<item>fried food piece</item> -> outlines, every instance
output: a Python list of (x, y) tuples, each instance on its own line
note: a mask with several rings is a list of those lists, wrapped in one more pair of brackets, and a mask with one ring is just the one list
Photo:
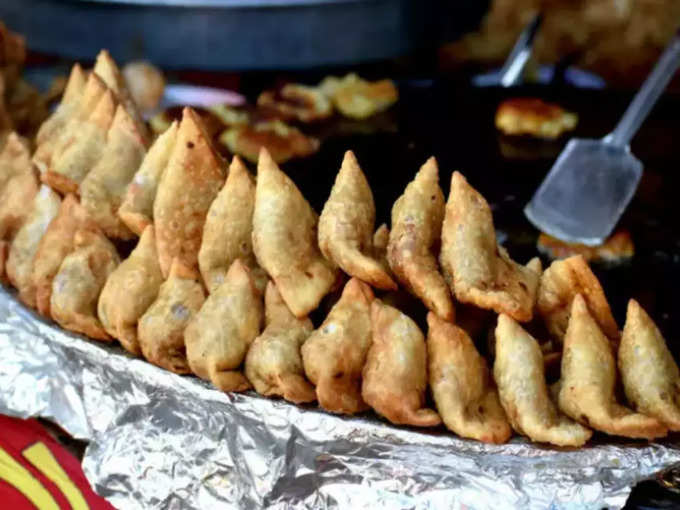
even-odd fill
[(283, 120), (295, 119), (305, 123), (315, 122), (329, 118), (333, 113), (333, 107), (330, 100), (319, 88), (296, 84), (287, 84), (277, 91), (271, 90), (261, 92), (257, 100), (257, 106), (272, 108), (281, 115)]
[(192, 319), (185, 330), (186, 353), (189, 365), (193, 373), (203, 379), (211, 381), (215, 387), (223, 391), (245, 391), (252, 386), (239, 369), (245, 358), (251, 343), (260, 334), (263, 317), (263, 308), (262, 299), (245, 264), (237, 259), (230, 268), (223, 283), (209, 296), (203, 306)]
[(628, 304), (627, 315), (618, 355), (618, 363), (627, 399), (637, 411), (655, 418), (662, 422), (672, 431), (680, 431), (680, 371), (657, 326), (639, 304), (632, 298)]
[(342, 78), (338, 78), (331, 76), (324, 79), (320, 85), (321, 90), (332, 99), (333, 104), (342, 115), (354, 119), (365, 119), (388, 109), (398, 100), (398, 91), (394, 83), (388, 79), (372, 82), (364, 80), (354, 73), (350, 73)]
[(498, 393), (485, 360), (477, 351), (471, 339), (464, 330), (430, 312), (427, 317), (428, 325), (427, 348), (429, 367), (429, 381), (437, 408), (447, 428), (462, 437), (475, 439), (489, 443), (504, 443), (511, 437), (510, 426), (499, 401)]
[(241, 160), (236, 155), (232, 161), (227, 179), (224, 186), (210, 206), (203, 230), (202, 240), (198, 256), (198, 263), (203, 280), (209, 292), (213, 292), (222, 284), (230, 267), (236, 259), (240, 259), (249, 269), (259, 291), (264, 292), (267, 280), (266, 274), (258, 265), (252, 248), (253, 214), (255, 203), (255, 185), (254, 180)]
[(84, 94), (87, 78), (87, 74), (77, 62), (73, 67), (70, 74), (60, 103), (52, 115), (45, 120), (40, 127), (37, 133), (35, 142), (37, 148), (33, 160), (42, 173), (47, 170), (54, 147), (68, 123), (78, 109), (81, 98)]
[(157, 107), (163, 95), (165, 86), (165, 80), (162, 72), (150, 63), (145, 61), (134, 61), (128, 63), (123, 67), (122, 74), (135, 104), (143, 111), (152, 111)]
[(119, 105), (107, 136), (107, 141), (100, 160), (89, 172), (80, 185), (81, 204), (98, 224), (109, 238), (124, 239), (132, 239), (134, 235), (119, 218), (117, 214), (127, 188), (145, 156), (147, 143), (142, 134), (138, 130), (133, 119), (123, 106)]
[(28, 149), (20, 137), (14, 131), (9, 137), (0, 155), (0, 239), (9, 241), (14, 237), (30, 213), (30, 205), (38, 191), (39, 184), (32, 166)]
[(148, 362), (178, 374), (187, 374), (191, 373), (187, 360), (184, 333), (189, 322), (201, 308), (205, 301), (205, 293), (203, 287), (199, 281), (199, 274), (194, 270), (183, 266), (179, 259), (174, 259), (167, 280), (161, 284), (156, 299), (138, 320), (137, 339), (143, 355)]
[(36, 291), (36, 303), (39, 313), (47, 317), (51, 317), (50, 306), (53, 280), (66, 256), (74, 250), (74, 237), (77, 230), (88, 230), (97, 231), (98, 227), (89, 217), (74, 195), (69, 194), (62, 200), (57, 216), (52, 220), (40, 241), (34, 258), (31, 279)]
[(656, 419), (633, 411), (617, 403), (615, 398), (616, 364), (610, 343), (590, 313), (585, 299), (577, 293), (573, 300), (567, 331), (564, 340), (559, 398), (559, 407), (566, 414), (578, 422), (608, 434), (626, 437), (651, 439), (664, 436), (668, 433), (666, 427)]
[(601, 245), (594, 247), (576, 243), (569, 243), (562, 241), (547, 234), (541, 233), (537, 241), (537, 249), (552, 259), (561, 259), (570, 257), (576, 255), (580, 255), (588, 262), (603, 262), (613, 264), (632, 258), (634, 254), (634, 245), (630, 233), (626, 230), (618, 230)]
[(541, 269), (540, 259), (535, 258), (526, 266), (519, 265), (510, 258), (506, 250), (497, 243), (491, 210), (483, 197), (469, 185), (466, 179), (458, 172), (454, 172), (451, 181), (451, 187), (442, 229), (442, 245), (440, 259), (445, 278), (459, 301), (509, 315), (519, 322), (529, 322), (532, 318)]
[(319, 219), (318, 234), (319, 248), (326, 259), (337, 265), (351, 276), (359, 278), (377, 288), (387, 290), (396, 290), (397, 286), (379, 262), (371, 256), (373, 251), (372, 240), (375, 221), (375, 205), (370, 187), (352, 151), (347, 151), (331, 192)]
[(249, 125), (237, 125), (226, 130), (219, 136), (219, 140), (231, 153), (239, 155), (254, 163), (258, 162), (259, 153), (262, 148), (266, 148), (274, 161), (280, 164), (294, 158), (306, 157), (318, 151), (320, 144), (318, 139), (305, 135), (299, 130), (279, 120), (272, 120)]
[(544, 272), (541, 277), (538, 295), (536, 310), (543, 320), (550, 334), (560, 341), (564, 338), (569, 322), (569, 316), (575, 294), (581, 294), (587, 304), (590, 314), (594, 317), (600, 328), (611, 341), (618, 341), (620, 334), (601, 285), (582, 256), (578, 255), (566, 259), (553, 262)]
[(220, 120), (224, 125), (229, 127), (237, 125), (242, 125), (249, 124), (253, 116), (253, 113), (248, 105), (244, 106), (235, 106), (228, 104), (218, 104), (208, 107), (208, 111)]
[(61, 201), (58, 195), (47, 186), (43, 185), (36, 195), (27, 218), (13, 240), (9, 249), (6, 261), (6, 270), (9, 281), (18, 291), (18, 297), (26, 305), (32, 308), (36, 308), (36, 290), (32, 280), (33, 260), (40, 242), (50, 223), (58, 213)]
[(114, 338), (118, 339), (123, 347), (129, 352), (135, 355), (141, 355), (142, 353), (138, 338), (138, 323), (140, 319), (156, 299), (163, 280), (156, 250), (154, 228), (150, 225), (146, 229), (139, 240), (137, 245), (127, 258), (114, 270), (107, 280), (98, 300), (98, 316), (105, 330)]
[(79, 185), (90, 171), (102, 157), (106, 143), (107, 133), (115, 115), (116, 107), (116, 101), (112, 92), (107, 89), (86, 121), (71, 122), (63, 136), (67, 140), (52, 156), (49, 168), (41, 177), (43, 182), (63, 194), (79, 192)]
[(578, 115), (567, 111), (555, 103), (548, 103), (536, 98), (514, 98), (503, 101), (498, 107), (495, 118), (495, 127), (507, 135), (528, 135), (539, 138), (550, 139), (556, 139), (566, 132), (574, 130), (578, 123)]
[(120, 262), (116, 249), (101, 231), (85, 230), (76, 230), (73, 241), (74, 250), (65, 257), (53, 281), (50, 302), (50, 310), (53, 319), (64, 328), (100, 340), (111, 340), (96, 315), (97, 301), (107, 279)]
[(128, 185), (121, 205), (118, 211), (118, 215), (128, 228), (137, 235), (141, 235), (147, 226), (153, 223), (153, 206), (159, 184), (166, 169), (176, 142), (178, 126), (177, 122), (173, 121), (169, 128), (156, 139), (142, 161), (132, 180)]
[(514, 430), (528, 437), (533, 441), (550, 443), (559, 446), (583, 446), (592, 435), (592, 431), (573, 421), (566, 416), (559, 414), (555, 405), (550, 399), (545, 378), (543, 355), (537, 341), (509, 316), (502, 314), (498, 318), (498, 324), (495, 332), (496, 342), (494, 367), (493, 371), (499, 394), (501, 403)]
[(361, 377), (368, 350), (372, 341), (371, 306), (374, 296), (370, 286), (353, 277), (344, 287), (341, 298), (332, 308), (321, 326), (310, 335), (301, 348), (302, 358), (306, 375), (316, 386), (316, 396), (321, 407), (330, 412), (342, 414), (353, 414), (369, 409), (361, 395)]
[(145, 138), (147, 135), (147, 129), (140, 113), (137, 105), (134, 101), (125, 78), (117, 65), (107, 50), (102, 49), (97, 56), (93, 70), (93, 73), (98, 75), (114, 93), (117, 98), (134, 120), (137, 125), (137, 129)]
[(427, 356), (424, 336), (416, 324), (408, 317), (396, 309), (382, 303), (378, 298), (371, 303), (371, 322), (373, 334), (373, 341), (368, 351), (363, 371), (362, 399), (377, 412), (393, 423), (425, 427), (435, 426), (441, 424), (441, 419), (435, 410), (424, 408), (427, 383)]
[(387, 251), (390, 235), (390, 231), (386, 224), (382, 223), (378, 228), (373, 235), (373, 250), (374, 258), (379, 261), (384, 268), (389, 268), (389, 265), (387, 261)]
[(322, 256), (317, 244), (317, 215), (290, 178), (280, 170), (264, 147), (260, 155), (257, 178), (252, 240), (254, 253), (260, 266), (267, 272), (274, 281), (285, 302), (296, 317), (304, 318), (313, 310), (317, 308), (321, 300), (331, 289), (337, 278), (337, 270)]
[(204, 223), (209, 208), (224, 182), (224, 173), (223, 162), (212, 146), (210, 138), (206, 134), (201, 120), (197, 113), (188, 107), (183, 110), (183, 117), (178, 129), (176, 142), (173, 151), (159, 185), (153, 209), (158, 254), (162, 271), (164, 276), (168, 274), (172, 260), (177, 257), (184, 266), (194, 269), (198, 267), (198, 252), (200, 247)]
[(392, 270), (399, 281), (413, 294), (422, 300), (427, 307), (445, 320), (453, 321), (455, 312), (449, 289), (438, 267), (435, 251), (440, 242), (442, 225), (445, 209), (444, 197), (438, 182), (438, 167), (435, 158), (430, 158), (420, 169), (413, 181), (408, 184), (404, 192), (393, 205), (391, 215), (392, 226), (387, 251), (387, 259)]
[(245, 375), (258, 393), (267, 396), (280, 396), (289, 401), (296, 403), (313, 402), (316, 398), (314, 387), (305, 379), (300, 348), (313, 330), (312, 322), (308, 318), (298, 319), (291, 314), (273, 282), (269, 280), (265, 294), (265, 306), (266, 326), (262, 334), (255, 339), (249, 349), (245, 361)]

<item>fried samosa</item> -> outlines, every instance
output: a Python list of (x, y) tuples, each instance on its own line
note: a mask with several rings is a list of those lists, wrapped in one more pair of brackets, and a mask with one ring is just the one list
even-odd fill
[(381, 224), (375, 232), (373, 236), (373, 254), (375, 259), (385, 268), (389, 268), (389, 265), (387, 261), (387, 249), (390, 235), (390, 231), (386, 224)]
[(424, 336), (416, 324), (408, 317), (398, 310), (375, 299), (371, 305), (371, 318), (373, 341), (369, 349), (363, 370), (362, 399), (377, 412), (393, 423), (425, 427), (435, 426), (441, 424), (441, 419), (435, 410), (424, 408), (428, 376), (426, 346)]
[(508, 315), (520, 322), (529, 322), (532, 318), (541, 269), (540, 260), (536, 257), (526, 266), (519, 265), (510, 258), (506, 250), (497, 243), (491, 210), (484, 198), (468, 184), (467, 180), (458, 172), (454, 171), (442, 229), (442, 242), (440, 261), (446, 280), (459, 301)]
[(493, 373), (497, 384), (501, 403), (514, 430), (528, 437), (533, 441), (550, 443), (559, 446), (580, 446), (586, 443), (592, 435), (592, 431), (573, 421), (566, 416), (559, 413), (549, 394), (545, 377), (543, 355), (537, 341), (513, 319), (505, 314), (500, 314), (495, 332), (495, 359)]
[(211, 294), (224, 280), (231, 265), (236, 259), (240, 259), (250, 270), (259, 292), (264, 292), (267, 281), (266, 274), (257, 264), (252, 248), (252, 221), (255, 202), (255, 182), (239, 157), (235, 156), (232, 161), (227, 179), (224, 186), (210, 206), (206, 219), (198, 259), (199, 268), (205, 284)]
[(541, 276), (536, 307), (538, 313), (542, 318), (550, 334), (561, 342), (566, 333), (573, 300), (576, 294), (581, 294), (585, 301), (590, 313), (606, 336), (613, 341), (618, 341), (620, 333), (601, 285), (583, 257), (578, 255), (562, 260), (554, 261), (544, 272)]
[(189, 322), (201, 308), (205, 301), (205, 295), (203, 287), (199, 281), (199, 275), (194, 269), (184, 267), (179, 259), (175, 259), (172, 264), (168, 278), (160, 287), (156, 299), (138, 321), (137, 337), (143, 355), (149, 362), (178, 374), (186, 374), (191, 373), (187, 359), (184, 333)]
[(107, 135), (107, 141), (100, 160), (89, 172), (80, 185), (81, 204), (109, 238), (124, 239), (132, 239), (134, 235), (116, 214), (121, 204), (128, 185), (134, 176), (142, 161), (146, 152), (146, 141), (137, 128), (133, 119), (123, 106), (119, 105), (112, 123)]
[(193, 269), (198, 269), (198, 252), (200, 247), (204, 223), (209, 208), (224, 183), (224, 173), (223, 162), (212, 146), (210, 138), (206, 132), (202, 121), (196, 112), (187, 107), (183, 112), (183, 117), (178, 129), (176, 142), (167, 167), (160, 182), (154, 204), (153, 212), (158, 254), (162, 271), (164, 276), (168, 274), (172, 260), (177, 257), (184, 266)]
[(36, 308), (36, 290), (32, 280), (33, 261), (40, 242), (52, 220), (56, 217), (59, 210), (61, 201), (58, 195), (43, 184), (35, 197), (28, 216), (12, 242), (8, 254), (6, 265), (6, 270), (9, 281), (18, 291), (19, 299), (29, 307)]
[(427, 343), (429, 382), (437, 408), (446, 427), (462, 437), (471, 438), (490, 443), (504, 443), (511, 437), (511, 430), (485, 359), (479, 354), (472, 341), (465, 331), (452, 323), (441, 319), (435, 312), (430, 312), (427, 317), (428, 327)]
[(616, 364), (611, 344), (589, 312), (585, 299), (577, 293), (573, 300), (568, 326), (564, 340), (559, 398), (559, 408), (566, 414), (578, 422), (608, 434), (626, 437), (651, 439), (664, 436), (668, 433), (666, 427), (656, 419), (633, 411), (617, 403), (615, 395), (616, 373)]
[(61, 152), (58, 147), (52, 157), (48, 170), (42, 174), (42, 181), (63, 194), (79, 192), (79, 185), (89, 172), (102, 157), (106, 143), (107, 133), (113, 120), (116, 109), (116, 101), (112, 92), (107, 89), (86, 121), (72, 121), (67, 127), (70, 131), (64, 133), (63, 138), (68, 140), (61, 146)]
[(454, 321), (454, 307), (449, 289), (438, 267), (435, 251), (440, 242), (442, 225), (445, 209), (444, 197), (438, 182), (438, 167), (435, 158), (430, 158), (421, 168), (413, 181), (408, 184), (404, 192), (393, 205), (391, 215), (392, 226), (387, 251), (387, 259), (392, 270), (399, 281), (413, 294), (422, 300), (426, 307), (447, 321)]
[(243, 391), (250, 388), (250, 384), (240, 370), (251, 343), (260, 334), (263, 317), (263, 308), (262, 297), (256, 287), (248, 269), (241, 260), (237, 259), (230, 268), (223, 283), (208, 297), (204, 305), (188, 324), (185, 333), (186, 352), (190, 368), (194, 374), (206, 380), (210, 380), (221, 391)]
[(321, 326), (311, 334), (302, 346), (301, 351), (306, 376), (316, 385), (316, 395), (321, 407), (328, 411), (341, 414), (353, 414), (369, 409), (361, 395), (361, 384), (362, 372), (372, 340), (371, 307), (374, 297), (371, 287), (356, 278), (351, 278), (344, 287), (341, 298), (332, 308)]
[(177, 121), (173, 121), (169, 128), (155, 140), (128, 186), (122, 203), (118, 211), (118, 215), (128, 228), (137, 235), (141, 235), (145, 228), (153, 222), (153, 206), (159, 183), (165, 171), (176, 142), (178, 126)]
[(332, 288), (338, 275), (337, 271), (322, 255), (318, 248), (316, 231), (317, 215), (290, 178), (280, 170), (264, 147), (260, 153), (256, 190), (256, 197), (253, 218), (253, 250), (259, 264), (274, 281), (286, 304), (296, 317), (304, 318), (313, 310), (317, 308), (321, 300)]
[[(80, 104), (85, 95), (86, 84), (88, 79), (87, 74), (77, 62), (73, 67), (63, 93), (62, 100), (54, 112), (40, 127), (36, 136), (36, 151), (33, 156), (32, 160), (41, 173), (47, 171), (54, 149), (70, 121), (80, 111)], [(99, 79), (99, 84), (103, 83)]]
[(137, 246), (130, 254), (111, 274), (105, 284), (98, 301), (98, 316), (105, 330), (114, 338), (118, 339), (123, 347), (129, 352), (135, 355), (141, 355), (141, 350), (137, 333), (139, 320), (156, 299), (163, 280), (157, 255), (155, 241), (154, 228), (150, 225), (146, 229), (139, 240)]
[(90, 230), (96, 232), (98, 228), (95, 223), (91, 220), (74, 195), (69, 194), (62, 200), (57, 216), (53, 219), (39, 243), (33, 262), (33, 266), (31, 278), (32, 283), (36, 290), (36, 303), (38, 311), (44, 316), (51, 317), (50, 304), (53, 280), (66, 256), (74, 250), (74, 237), (77, 230)]
[(0, 240), (11, 241), (27, 218), (30, 212), (30, 205), (37, 193), (39, 185), (37, 177), (31, 163), (29, 151), (24, 141), (13, 131), (9, 136), (0, 155)]
[(37, 133), (35, 142), (37, 147), (54, 140), (65, 126), (74, 110), (76, 110), (81, 97), (84, 91), (87, 78), (87, 75), (78, 62), (72, 68), (60, 103), (50, 117), (43, 122)]
[(672, 431), (680, 431), (680, 371), (657, 326), (639, 304), (632, 298), (628, 304), (627, 315), (618, 355), (618, 363), (627, 399), (637, 411), (653, 417), (664, 423)]
[(86, 335), (92, 338), (102, 340), (111, 340), (96, 315), (97, 301), (107, 279), (120, 262), (116, 249), (100, 230), (76, 230), (73, 242), (74, 250), (65, 257), (53, 281), (50, 302), (50, 309), (53, 319), (65, 329)]
[(245, 375), (256, 391), (264, 396), (280, 396), (289, 401), (296, 403), (313, 402), (316, 398), (314, 388), (305, 378), (300, 348), (313, 330), (312, 322), (308, 318), (299, 319), (292, 315), (273, 282), (269, 280), (265, 294), (265, 314), (266, 326), (263, 332), (252, 342), (245, 360)]
[(349, 275), (360, 279), (379, 289), (396, 290), (397, 286), (381, 264), (373, 258), (373, 245), (372, 241), (376, 214), (374, 201), (371, 189), (352, 151), (347, 151), (329, 197), (325, 204), (319, 220), (318, 231), (319, 248), (326, 259), (337, 265)]

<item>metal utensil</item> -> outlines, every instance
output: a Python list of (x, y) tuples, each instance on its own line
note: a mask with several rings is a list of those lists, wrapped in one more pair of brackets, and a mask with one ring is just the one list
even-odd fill
[(508, 87), (515, 85), (519, 82), (525, 67), (531, 55), (534, 41), (542, 22), (542, 16), (539, 12), (527, 25), (520, 35), (499, 73), (499, 81), (501, 86)]
[(600, 140), (586, 139), (573, 139), (567, 145), (525, 209), (525, 215), (541, 231), (565, 241), (581, 243), (592, 246), (601, 244), (611, 233), (634, 195), (643, 171), (643, 164), (630, 152), (630, 142), (666, 87), (680, 65), (680, 30), (668, 46), (613, 132)]

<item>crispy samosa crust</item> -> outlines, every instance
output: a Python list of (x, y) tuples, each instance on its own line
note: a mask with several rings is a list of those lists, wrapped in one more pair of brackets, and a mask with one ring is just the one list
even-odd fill
[(442, 224), (445, 211), (444, 197), (438, 182), (438, 167), (435, 158), (430, 158), (421, 168), (412, 182), (408, 184), (403, 194), (397, 199), (392, 208), (392, 229), (387, 250), (387, 258), (390, 266), (399, 281), (412, 293), (422, 300), (427, 308), (446, 320), (454, 321), (454, 307), (449, 289), (439, 269), (435, 251), (440, 243)]
[(672, 431), (680, 431), (680, 371), (657, 326), (639, 304), (632, 299), (628, 303), (627, 316), (619, 349), (618, 364), (621, 374), (626, 397), (637, 411), (656, 418), (662, 422)]
[(320, 327), (312, 333), (303, 345), (301, 351), (306, 375), (316, 386), (316, 395), (320, 405), (327, 411), (342, 414), (352, 414), (369, 409), (361, 395), (361, 384), (362, 370), (365, 364), (367, 353), (372, 341), (371, 306), (374, 296), (370, 286), (356, 278), (352, 278), (345, 286), (340, 300), (335, 304)]
[(566, 414), (578, 422), (608, 434), (626, 437), (652, 439), (666, 436), (667, 428), (656, 419), (633, 411), (617, 403), (615, 396), (616, 372), (616, 364), (610, 342), (600, 329), (597, 323), (590, 314), (585, 299), (578, 293), (573, 300), (567, 331), (564, 340), (559, 398), (559, 407)]
[(446, 427), (462, 437), (471, 438), (490, 443), (504, 443), (511, 437), (510, 426), (499, 401), (498, 393), (485, 360), (478, 352), (470, 338), (464, 330), (430, 312), (427, 317), (428, 325), (427, 345), (429, 368), (429, 381), (437, 408)]

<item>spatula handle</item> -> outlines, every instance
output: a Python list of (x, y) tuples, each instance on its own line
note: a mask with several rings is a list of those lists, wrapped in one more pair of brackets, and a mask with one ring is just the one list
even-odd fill
[(542, 22), (542, 15), (537, 13), (525, 28), (524, 28), (500, 72), (500, 84), (504, 87), (510, 87), (518, 84), (527, 63), (531, 55), (534, 41)]
[(637, 94), (614, 131), (605, 137), (604, 141), (620, 147), (627, 146), (663, 92), (680, 65), (680, 31), (678, 31), (658, 61), (653, 70)]

